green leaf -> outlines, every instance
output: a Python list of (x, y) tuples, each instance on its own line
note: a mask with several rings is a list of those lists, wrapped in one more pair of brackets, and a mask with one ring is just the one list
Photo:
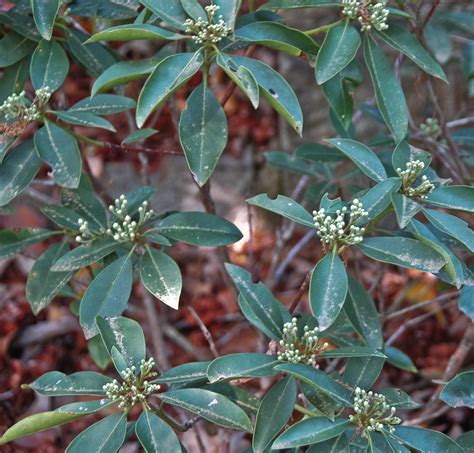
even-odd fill
[(344, 432), (339, 435), (325, 441), (314, 444), (308, 448), (307, 453), (329, 453), (344, 452), (348, 451), (349, 441), (348, 437), (345, 432)]
[[(207, 14), (204, 9), (197, 0), (181, 0), (181, 4), (186, 13), (193, 19), (196, 21), (200, 20), (198, 19), (203, 19), (207, 17)], [(219, 13), (220, 15), (220, 10)]]
[(451, 453), (462, 453), (463, 449), (453, 440), (444, 434), (440, 432), (422, 428), (405, 426), (397, 426), (393, 435), (397, 438), (402, 441), (402, 443), (423, 453), (440, 452), (445, 451)]
[(335, 6), (340, 6), (340, 1), (336, 0), (270, 0), (263, 5), (260, 9), (269, 10), (287, 9), (304, 8), (320, 7)]
[(232, 29), (234, 28), (236, 17), (238, 13), (241, 6), (242, 0), (213, 0), (213, 4), (219, 6), (218, 14), (223, 16), (223, 18), (227, 25)]
[(79, 220), (81, 216), (73, 210), (65, 207), (54, 205), (46, 205), (41, 208), (41, 212), (53, 222), (57, 225), (61, 227), (75, 231), (79, 231)]
[(74, 112), (83, 113), (90, 113), (96, 115), (108, 115), (123, 112), (135, 108), (135, 101), (129, 97), (112, 94), (100, 94), (93, 97), (87, 97), (82, 99), (72, 106), (68, 111), (68, 113)]
[(205, 383), (208, 381), (207, 376), (207, 372), (210, 362), (206, 361), (207, 362), (190, 362), (177, 366), (162, 373), (152, 382), (157, 383), (170, 385), (176, 385), (200, 382)]
[(23, 437), (58, 426), (71, 422), (88, 414), (67, 414), (54, 411), (44, 412), (28, 416), (24, 418), (8, 429), (0, 438), (0, 446)]
[(338, 138), (336, 139), (331, 139), (325, 140), (329, 143), (345, 154), (348, 158), (352, 160), (363, 173), (376, 182), (380, 182), (387, 179), (387, 175), (384, 167), (377, 155), (369, 148), (363, 144), (349, 139)]
[[(108, 352), (100, 335), (96, 335), (96, 336), (87, 341), (87, 345), (88, 351), (95, 364), (102, 370), (107, 369), (111, 362), (111, 358)], [(76, 310), (74, 314), (78, 315), (79, 303), (75, 305)]]
[(295, 378), (288, 376), (276, 384), (267, 392), (260, 405), (256, 417), (254, 434), (252, 442), (253, 453), (264, 453), (273, 439), (285, 425), (290, 417), (293, 411), (297, 396), (297, 388)]
[(216, 62), (235, 83), (249, 99), (256, 110), (259, 105), (259, 86), (254, 76), (248, 69), (243, 66), (236, 66), (231, 56), (221, 53), (217, 57)]
[(97, 334), (97, 329), (95, 323), (96, 316), (112, 317), (121, 315), (126, 307), (132, 288), (132, 260), (130, 255), (125, 255), (113, 262), (103, 269), (94, 279), (85, 292), (80, 305), (80, 322), (85, 334), (86, 338), (91, 338)]
[(74, 112), (76, 111), (69, 112), (51, 111), (53, 114), (63, 121), (70, 124), (77, 125), (84, 127), (100, 128), (114, 132), (116, 132), (115, 127), (108, 121), (100, 117), (87, 112)]
[(408, 114), (407, 107), (403, 91), (398, 81), (395, 77), (391, 65), (383, 53), (370, 36), (366, 36), (364, 52), (365, 58), (374, 89), (379, 110), (394, 138), (397, 143), (401, 142), (405, 137), (407, 133), (408, 121)]
[(42, 37), (46, 40), (50, 40), (52, 36), (55, 21), (61, 4), (60, 0), (31, 0), (32, 9), (33, 13), (33, 17), (37, 28)]
[[(262, 282), (258, 283), (254, 283), (250, 274), (241, 267), (226, 263), (226, 269), (233, 281), (246, 304), (247, 310), (244, 310), (244, 314), (251, 323), (268, 336), (273, 339), (279, 341), (282, 335), (283, 323), (291, 318), (288, 312), (279, 301), (275, 299), (271, 292)], [(239, 299), (239, 305), (243, 301)]]
[(17, 13), (13, 10), (9, 10), (8, 12), (0, 11), (0, 22), (10, 27), (16, 32), (29, 39), (39, 42), (42, 38), (36, 28), (35, 23), (32, 17), (28, 15)]
[(303, 420), (293, 425), (276, 439), (272, 446), (272, 449), (283, 449), (292, 448), (309, 445), (327, 440), (338, 436), (346, 430), (351, 424), (348, 420), (342, 419), (337, 419), (333, 422), (324, 417), (316, 417)]
[(380, 317), (373, 300), (369, 293), (365, 289), (360, 282), (352, 278), (349, 278), (348, 292), (348, 296), (344, 306), (345, 313), (356, 330), (364, 339), (367, 345), (374, 349), (380, 349), (383, 345), (383, 337), (381, 328)]
[[(127, 363), (127, 368), (134, 366), (139, 369), (141, 361), (146, 358), (146, 348), (144, 335), (140, 325), (135, 321), (124, 317), (108, 318), (104, 318), (99, 315), (96, 319), (97, 327), (105, 347), (110, 355), (112, 354), (112, 348), (115, 347), (123, 356)], [(117, 370), (120, 372), (125, 370)]]
[(51, 267), (57, 260), (61, 256), (69, 249), (67, 243), (59, 243), (48, 248), (36, 261), (28, 275), (27, 282), (25, 290), (28, 301), (33, 312), (36, 315), (49, 304), (66, 284), (72, 276), (72, 272), (68, 271), (64, 272), (55, 272), (51, 271)]
[(328, 102), (331, 110), (337, 117), (343, 128), (347, 131), (351, 128), (352, 124), (354, 101), (351, 91), (351, 87), (345, 80), (342, 74), (338, 74), (331, 79), (324, 83), (323, 83), (321, 87)]
[(110, 415), (89, 427), (76, 436), (66, 449), (66, 453), (82, 453), (86, 451), (101, 453), (116, 453), (125, 441), (127, 425), (127, 417), (126, 413), (116, 413), (118, 414)]
[(426, 201), (437, 206), (470, 212), (474, 213), (474, 187), (470, 186), (450, 186), (446, 187), (441, 187), (436, 189), (427, 196)]
[(53, 171), (53, 178), (57, 184), (69, 188), (78, 188), (81, 176), (82, 162), (80, 150), (76, 139), (70, 134), (63, 129), (51, 122), (46, 120), (43, 127), (35, 134), (34, 139), (35, 147), (40, 158), (50, 165)]
[(75, 29), (66, 28), (65, 31), (67, 41), (67, 45), (69, 50), (77, 61), (86, 68), (86, 69), (93, 77), (97, 77), (105, 71), (110, 66), (112, 65), (117, 61), (113, 55), (106, 47), (99, 43), (95, 43), (85, 44), (85, 42), (90, 36)]
[(143, 40), (177, 40), (185, 38), (185, 36), (151, 24), (127, 24), (108, 28), (93, 35), (87, 42), (87, 43), (99, 41), (120, 41)]
[(173, 244), (166, 237), (160, 234), (159, 235), (158, 229), (150, 229), (143, 233), (143, 237), (147, 239), (149, 241), (153, 243), (167, 247), (171, 246)]
[(443, 212), (430, 209), (424, 209), (423, 213), (433, 226), (443, 233), (452, 237), (467, 247), (469, 251), (474, 252), (474, 231), (470, 229), (467, 223), (461, 219), (452, 215)]
[(147, 290), (165, 304), (177, 310), (179, 306), (179, 302), (182, 286), (182, 279), (179, 267), (174, 260), (164, 253), (147, 245), (145, 254), (140, 259), (140, 277), (143, 284)]
[(27, 386), (40, 395), (51, 396), (80, 396), (85, 395), (104, 396), (105, 392), (102, 387), (113, 380), (108, 377), (95, 372), (79, 372), (67, 375), (57, 371), (52, 371), (43, 375)]
[(142, 142), (146, 140), (148, 138), (158, 133), (158, 131), (154, 129), (149, 128), (145, 128), (136, 131), (127, 136), (121, 143), (122, 145), (126, 145), (138, 142)]
[(422, 69), (423, 71), (446, 82), (448, 82), (447, 78), (442, 68), (420, 44), (413, 34), (408, 31), (404, 28), (396, 25), (392, 23), (386, 30), (376, 32), (383, 40), (395, 49), (403, 53)]
[(403, 237), (374, 237), (367, 238), (358, 246), (365, 255), (375, 260), (426, 272), (437, 273), (446, 263), (442, 256), (430, 247), (417, 240)]
[(321, 166), (309, 163), (293, 154), (290, 154), (284, 151), (270, 151), (264, 153), (267, 163), (273, 167), (281, 169), (286, 172), (288, 171), (317, 177), (321, 177), (322, 172)]
[(474, 410), (474, 371), (468, 371), (459, 374), (447, 383), (440, 394), (440, 399), (450, 406), (453, 407), (468, 407)]
[(273, 369), (279, 362), (269, 355), (260, 353), (238, 353), (236, 354), (230, 354), (217, 358), (211, 362), (207, 370), (207, 375), (210, 382), (213, 383), (225, 380), (231, 380), (245, 378), (249, 378), (270, 376), (274, 376), (276, 373)]
[(145, 83), (138, 99), (136, 114), (136, 119), (138, 127), (142, 127), (147, 119), (151, 114), (170, 95), (188, 80), (199, 70), (203, 63), (203, 54), (199, 51), (195, 53), (181, 53), (169, 56), (163, 60), (158, 64)]
[(107, 68), (104, 72), (101, 73), (94, 83), (91, 90), (91, 95), (95, 97), (97, 93), (111, 89), (118, 85), (126, 83), (130, 81), (142, 78), (151, 74), (160, 61), (160, 58), (153, 57), (148, 59), (128, 61), (116, 63)]
[(314, 223), (312, 215), (302, 206), (298, 203), (290, 198), (282, 195), (279, 195), (274, 199), (269, 198), (266, 194), (261, 194), (247, 200), (248, 203), (276, 213), (285, 217), (295, 222), (303, 225), (307, 227), (314, 228)]
[(226, 115), (221, 105), (211, 90), (203, 83), (196, 88), (190, 95), (182, 112), (179, 123), (179, 137), (189, 168), (199, 186), (203, 186), (215, 170), (219, 159), (227, 144), (228, 134)]
[(369, 347), (359, 346), (348, 346), (334, 349), (318, 354), (318, 357), (325, 358), (341, 358), (364, 357), (376, 357), (387, 358), (384, 354)]
[(401, 229), (404, 229), (410, 222), (414, 216), (419, 213), (423, 206), (413, 200), (409, 198), (404, 195), (397, 193), (392, 193), (391, 196), (392, 203), (394, 208), (398, 224)]
[(19, 34), (13, 31), (9, 31), (0, 41), (0, 67), (4, 68), (12, 65), (18, 62), (31, 53), (35, 46), (34, 42)]
[(342, 71), (355, 57), (360, 46), (361, 42), (359, 33), (352, 25), (347, 21), (331, 28), (326, 35), (323, 43), (318, 53), (316, 61), (316, 80), (320, 85), (331, 79)]
[(404, 409), (417, 409), (421, 405), (412, 400), (408, 394), (397, 388), (388, 388), (380, 391), (381, 394), (385, 396), (388, 404), (397, 408)]
[(33, 86), (36, 90), (47, 87), (52, 91), (56, 91), (63, 83), (69, 71), (69, 61), (65, 51), (55, 40), (48, 41), (42, 40), (38, 45), (32, 57), (30, 68), (31, 79)]
[(217, 393), (202, 389), (180, 389), (158, 394), (158, 396), (163, 402), (183, 408), (202, 417), (211, 422), (224, 427), (247, 432), (252, 432), (252, 426), (250, 420), (243, 410), (225, 397)]
[(368, 390), (371, 388), (379, 376), (383, 367), (385, 360), (378, 357), (367, 357), (365, 358), (352, 358), (348, 360), (343, 376), (343, 381), (354, 389), (358, 387)]
[(242, 238), (242, 234), (238, 228), (232, 223), (221, 217), (206, 213), (200, 212), (181, 212), (166, 217), (158, 222), (156, 226), (160, 233), (175, 240), (198, 246), (225, 246), (237, 242)]
[(32, 228), (27, 228), (22, 230), (6, 229), (0, 230), (0, 258), (8, 258), (20, 253), (32, 245), (42, 241), (47, 238), (58, 233), (56, 232), (44, 229)]
[(465, 313), (469, 317), (474, 321), (474, 286), (467, 286), (467, 285), (462, 288), (459, 299), (458, 303), (459, 309)]
[(283, 116), (295, 130), (301, 136), (303, 129), (303, 114), (298, 100), (293, 90), (285, 79), (277, 72), (263, 62), (243, 56), (232, 56), (234, 63), (238, 66), (244, 66), (252, 73), (261, 89), (261, 94), (279, 114)]
[(179, 440), (172, 428), (164, 421), (156, 415), (148, 410), (143, 410), (135, 425), (135, 432), (140, 442), (146, 453), (159, 453), (178, 452), (182, 451)]
[(166, 22), (176, 28), (180, 29), (184, 29), (184, 23), (188, 18), (180, 0), (168, 0), (164, 1), (148, 0), (141, 0), (141, 3)]
[(303, 52), (311, 56), (315, 56), (318, 52), (318, 47), (311, 37), (300, 31), (277, 22), (258, 21), (246, 25), (235, 30), (235, 38), (258, 44), (284, 52), (294, 56), (299, 56)]
[(426, 169), (430, 164), (432, 159), (432, 155), (431, 153), (417, 148), (409, 144), (407, 141), (403, 140), (397, 146), (394, 151), (392, 155), (392, 165), (395, 170), (399, 169), (404, 170), (407, 163), (414, 160), (419, 160), (424, 163)]
[(56, 409), (55, 412), (72, 415), (74, 414), (87, 415), (98, 412), (110, 406), (114, 402), (109, 399), (99, 399), (101, 400), (80, 401), (64, 405)]
[(392, 199), (391, 196), (395, 194), (401, 186), (401, 179), (397, 177), (393, 177), (385, 180), (370, 189), (363, 195), (359, 199), (363, 205), (364, 209), (368, 212), (367, 216), (361, 218), (357, 223), (359, 225), (363, 225), (368, 223), (375, 219), (387, 209), (391, 203)]
[(408, 355), (407, 355), (400, 350), (393, 347), (387, 346), (383, 349), (387, 357), (387, 362), (394, 366), (406, 371), (417, 373), (417, 369)]
[(37, 155), (33, 144), (33, 140), (28, 140), (15, 148), (14, 152), (8, 154), (0, 167), (0, 206), (5, 206), (28, 187), (38, 172), (41, 166), (41, 162)]
[(333, 148), (329, 147), (316, 143), (309, 143), (301, 145), (297, 148), (295, 152), (295, 156), (311, 161), (318, 162), (338, 162), (345, 159), (347, 157), (338, 150)]
[[(23, 89), (25, 84), (29, 77), (29, 58), (27, 57), (12, 65), (3, 69), (3, 75), (0, 81), (0, 102), (2, 103), (12, 94), (21, 92)], [(6, 140), (3, 140), (3, 146), (0, 142), (0, 164), (3, 159), (8, 148), (4, 149)]]
[(309, 296), (311, 311), (317, 320), (320, 330), (324, 331), (332, 325), (338, 316), (345, 301), (348, 289), (348, 277), (343, 263), (334, 249), (332, 252), (319, 261), (312, 272), (309, 290)]
[(321, 391), (336, 401), (339, 402), (348, 407), (352, 407), (351, 391), (344, 386), (335, 381), (324, 372), (310, 366), (302, 364), (287, 363), (276, 366), (276, 370), (293, 375), (295, 377), (299, 380)]
[(52, 270), (55, 271), (65, 271), (74, 270), (85, 267), (98, 261), (121, 248), (121, 244), (110, 238), (102, 239), (78, 247), (69, 252), (62, 257), (53, 265)]

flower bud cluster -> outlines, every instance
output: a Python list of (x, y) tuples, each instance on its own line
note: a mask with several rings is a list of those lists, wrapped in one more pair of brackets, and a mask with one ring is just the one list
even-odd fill
[(280, 345), (280, 349), (277, 354), (277, 359), (283, 361), (294, 363), (304, 363), (312, 366), (316, 366), (316, 362), (317, 354), (321, 353), (328, 347), (328, 343), (320, 344), (318, 336), (319, 330), (317, 327), (311, 330), (307, 324), (304, 328), (303, 336), (299, 335), (297, 323), (297, 318), (292, 318), (292, 321), (284, 324), (283, 331), (283, 336), (279, 343)]
[(148, 202), (144, 201), (138, 210), (139, 216), (138, 220), (133, 220), (127, 211), (128, 205), (128, 201), (125, 195), (122, 194), (119, 198), (115, 200), (115, 204), (109, 206), (109, 211), (113, 214), (112, 225), (107, 230), (107, 234), (117, 241), (123, 242), (126, 241), (136, 241), (140, 228), (154, 215), (154, 211), (152, 209), (148, 210)]
[(411, 160), (406, 163), (406, 167), (403, 171), (400, 167), (395, 170), (402, 180), (402, 184), (401, 193), (402, 193), (409, 197), (425, 199), (429, 193), (433, 191), (435, 187), (424, 174), (421, 178), (421, 183), (416, 187), (412, 187), (418, 177), (425, 168), (425, 164), (419, 160)]
[[(336, 211), (336, 218), (326, 214), (325, 208), (313, 212), (313, 217), (318, 235), (324, 244), (329, 244), (331, 249), (333, 245), (354, 245), (362, 242), (365, 228), (354, 225), (363, 217), (368, 216), (368, 212), (363, 209), (363, 205), (358, 199), (354, 199), (349, 209), (346, 207)], [(346, 218), (348, 213), (348, 221)]]
[(152, 378), (158, 374), (151, 371), (155, 365), (154, 358), (147, 359), (149, 360), (142, 359), (140, 366), (139, 375), (136, 374), (137, 370), (135, 366), (128, 368), (121, 373), (122, 383), (120, 383), (115, 379), (110, 383), (105, 384), (103, 388), (108, 398), (112, 399), (121, 408), (127, 409), (138, 403), (144, 402), (150, 394), (159, 390), (161, 385), (150, 383), (147, 379)]
[(424, 123), (423, 122), (420, 126), (420, 130), (427, 136), (433, 138), (435, 141), (440, 135), (441, 130), (439, 122), (436, 118), (427, 118)]
[(368, 437), (369, 433), (375, 431), (382, 431), (386, 429), (391, 433), (395, 430), (394, 425), (401, 424), (401, 419), (394, 416), (396, 408), (388, 405), (385, 396), (371, 391), (367, 392), (357, 387), (355, 391), (354, 404), (354, 410), (355, 414), (349, 416), (349, 420), (360, 428), (364, 437)]
[(0, 115), (3, 115), (7, 121), (15, 120), (16, 121), (21, 121), (23, 120), (29, 122), (35, 121), (39, 119), (41, 115), (40, 108), (49, 101), (51, 94), (49, 87), (43, 87), (35, 91), (35, 99), (31, 105), (26, 97), (25, 91), (23, 91), (18, 94), (13, 93), (6, 99), (0, 107)]
[(205, 7), (208, 18), (206, 19), (199, 17), (197, 21), (188, 18), (184, 23), (186, 32), (192, 34), (192, 38), (197, 44), (214, 45), (221, 41), (224, 37), (228, 36), (231, 31), (224, 20), (222, 15), (218, 16), (216, 22), (216, 14), (219, 9), (219, 5), (210, 5)]
[(103, 236), (105, 234), (105, 230), (101, 229), (98, 234), (90, 230), (88, 221), (87, 221), (82, 218), (78, 218), (79, 230), (80, 234), (76, 236), (75, 240), (80, 243), (85, 243), (90, 242), (98, 238)]
[(361, 25), (361, 31), (370, 31), (374, 28), (379, 31), (386, 30), (388, 27), (387, 21), (389, 14), (389, 9), (386, 8), (387, 0), (342, 0), (341, 4), (343, 7), (342, 14), (352, 20), (357, 19)]

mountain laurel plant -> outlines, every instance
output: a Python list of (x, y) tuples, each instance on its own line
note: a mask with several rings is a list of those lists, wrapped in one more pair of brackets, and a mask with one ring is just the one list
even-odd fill
[[(416, 371), (409, 357), (384, 341), (380, 316), (371, 296), (352, 271), (354, 253), (382, 263), (429, 273), (460, 290), (460, 308), (473, 319), (474, 277), (464, 258), (474, 251), (474, 233), (463, 218), (474, 211), (474, 188), (468, 185), (467, 164), (454, 150), (472, 143), (472, 129), (449, 138), (445, 127), (432, 117), (419, 127), (412, 124), (400, 79), (399, 64), (404, 56), (417, 65), (430, 85), (432, 77), (447, 83), (445, 72), (412, 31), (416, 21), (408, 2), (396, 2), (398, 9), (383, 0), (269, 0), (256, 11), (251, 0), (248, 13), (242, 13), (240, 0), (145, 0), (111, 1), (16, 0), (9, 11), (1, 11), (0, 68), (1, 137), (0, 146), (0, 204), (3, 214), (13, 213), (12, 201), (38, 181), (37, 175), (45, 165), (60, 195), (58, 201), (39, 207), (54, 229), (5, 229), (0, 232), (0, 257), (11, 257), (46, 239), (49, 247), (36, 260), (27, 279), (26, 294), (34, 315), (45, 309), (57, 295), (71, 299), (70, 310), (77, 315), (95, 362), (104, 369), (111, 361), (116, 371), (105, 374), (89, 371), (67, 375), (54, 370), (23, 386), (41, 395), (77, 397), (77, 401), (50, 411), (25, 417), (2, 434), (1, 444), (105, 410), (103, 418), (77, 435), (66, 452), (117, 452), (134, 433), (146, 452), (184, 452), (178, 434), (194, 424), (175, 421), (168, 406), (175, 406), (217, 425), (244, 432), (251, 439), (253, 452), (283, 451), (334, 452), (351, 451), (388, 452), (462, 452), (470, 443), (461, 437), (456, 441), (440, 432), (404, 424), (403, 414), (419, 407), (403, 390), (392, 388), (372, 390), (385, 362), (409, 371)], [(267, 353), (248, 352), (221, 356), (212, 361), (186, 363), (160, 373), (147, 353), (144, 333), (136, 321), (123, 317), (136, 279), (161, 302), (178, 310), (182, 283), (180, 269), (167, 252), (180, 242), (202, 247), (228, 246), (243, 238), (237, 226), (212, 212), (155, 212), (149, 208), (156, 189), (145, 185), (110, 201), (102, 192), (83, 161), (80, 144), (106, 146), (101, 142), (78, 133), (76, 126), (116, 131), (106, 116), (135, 110), (136, 129), (118, 147), (125, 150), (132, 143), (142, 143), (157, 132), (150, 117), (180, 88), (190, 93), (180, 114), (177, 132), (191, 174), (204, 191), (228, 142), (228, 127), (222, 101), (212, 89), (216, 73), (225, 74), (257, 110), (263, 98), (302, 136), (304, 115), (294, 91), (278, 71), (253, 56), (256, 45), (301, 58), (315, 70), (314, 90), (320, 85), (329, 105), (329, 116), (338, 136), (319, 144), (303, 144), (291, 155), (276, 150), (265, 154), (269, 165), (313, 179), (304, 199), (314, 212), (288, 196), (255, 195), (247, 203), (280, 215), (310, 230), (324, 253), (301, 288), (309, 291), (310, 315), (284, 306), (263, 282), (255, 283), (248, 270), (227, 262), (226, 270), (238, 293), (238, 303), (244, 318), (266, 337)], [(354, 125), (354, 92), (364, 79), (363, 61), (373, 86), (374, 103), (356, 107), (385, 128), (383, 134), (361, 144)], [(83, 67), (94, 80), (90, 95), (68, 108), (59, 99), (72, 61)], [(473, 372), (462, 372), (444, 386), (439, 398), (451, 407), (472, 406)], [(321, 8), (325, 16), (339, 19), (306, 32), (287, 26), (281, 12), (294, 8)], [(424, 38), (429, 45), (435, 33), (466, 32), (452, 11), (428, 16)], [(151, 59), (124, 60), (110, 42), (145, 40), (159, 50)], [(272, 385), (260, 400), (244, 385), (249, 379), (271, 378)], [(80, 269), (90, 270), (90, 283), (80, 295), (68, 284)], [(145, 80), (137, 100), (123, 96), (122, 85), (137, 79)], [(89, 34), (76, 18), (97, 19), (97, 32)], [(422, 150), (412, 144), (421, 134), (435, 151)], [(472, 78), (472, 41), (467, 41), (467, 76)], [(395, 71), (386, 51), (391, 47), (399, 56)], [(435, 158), (444, 162), (441, 176), (430, 165)], [(338, 167), (353, 162), (352, 170), (341, 175)], [(129, 416), (134, 405), (142, 408), (138, 418)], [(288, 423), (295, 412), (303, 416), (295, 423)], [(201, 81), (190, 90), (190, 81)]]

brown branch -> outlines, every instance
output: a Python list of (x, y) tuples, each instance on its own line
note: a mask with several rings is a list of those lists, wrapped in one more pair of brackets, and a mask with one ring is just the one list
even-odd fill
[(209, 347), (212, 353), (216, 358), (220, 356), (218, 352), (211, 333), (210, 332), (193, 307), (189, 306), (188, 309), (200, 328), (205, 338), (209, 345)]
[(289, 308), (289, 312), (292, 314), (296, 309), (299, 304), (309, 285), (311, 276), (311, 271), (308, 271), (296, 295)]

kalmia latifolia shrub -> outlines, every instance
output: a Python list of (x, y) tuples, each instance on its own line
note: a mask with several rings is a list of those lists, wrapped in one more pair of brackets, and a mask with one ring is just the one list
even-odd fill
[[(471, 118), (447, 119), (437, 100), (435, 88), (448, 83), (440, 54), (451, 34), (464, 46), (455, 82), (459, 84), (463, 71), (473, 95), (473, 67), (472, 13), (439, 8), (439, 2), (368, 0), (272, 0), (265, 2), (230, 0), (137, 0), (119, 1), (9, 0), (0, 11), (0, 130), (0, 203), (2, 214), (13, 214), (18, 195), (56, 185), (55, 201), (37, 205), (50, 229), (5, 229), (0, 232), (0, 256), (5, 259), (22, 253), (32, 245), (47, 240), (48, 248), (36, 260), (26, 282), (26, 295), (35, 316), (60, 296), (69, 299), (96, 361), (105, 371), (49, 372), (23, 386), (41, 395), (74, 397), (75, 402), (21, 419), (1, 435), (2, 444), (100, 412), (104, 416), (76, 435), (66, 452), (117, 452), (129, 438), (139, 442), (146, 452), (184, 452), (179, 436), (200, 420), (244, 433), (255, 453), (274, 451), (343, 452), (462, 452), (474, 447), (472, 432), (455, 439), (411, 421), (410, 410), (421, 409), (403, 389), (373, 387), (385, 363), (416, 373), (409, 357), (386, 342), (377, 306), (355, 271), (355, 256), (380, 269), (383, 264), (429, 273), (459, 292), (459, 308), (472, 319), (474, 312), (474, 276), (470, 264), (474, 247), (474, 234), (467, 223), (474, 210)], [(304, 91), (323, 90), (334, 137), (321, 137), (322, 143), (305, 143), (289, 154), (277, 150), (266, 153), (266, 164), (310, 180), (302, 201), (300, 196), (253, 194), (247, 201), (254, 211), (268, 210), (303, 228), (321, 257), (303, 283), (300, 298), (308, 292), (309, 307), (286, 306), (241, 266), (227, 262), (228, 285), (234, 285), (243, 318), (265, 338), (267, 351), (224, 355), (207, 362), (191, 362), (163, 371), (148, 353), (141, 325), (124, 315), (137, 280), (159, 301), (178, 311), (183, 281), (179, 267), (168, 253), (180, 242), (199, 247), (224, 247), (239, 241), (243, 234), (234, 224), (214, 212), (208, 185), (228, 142), (228, 125), (223, 106), (229, 97), (215, 91), (214, 77), (227, 78), (228, 88), (241, 90), (255, 110), (268, 103), (303, 139), (303, 113), (294, 90), (279, 72), (257, 57), (267, 53), (298, 57), (314, 70), (314, 83)], [(117, 148), (139, 147), (159, 131), (152, 128), (162, 108), (178, 91), (190, 93), (178, 114), (176, 134), (188, 167), (206, 202), (206, 212), (153, 211), (150, 207), (157, 188), (142, 185), (112, 200), (91, 173), (83, 158), (84, 146), (105, 147), (104, 143), (80, 133), (77, 126), (115, 132), (110, 116), (126, 112), (134, 128)], [(410, 115), (402, 86), (406, 67), (417, 72), (428, 94), (433, 115), (418, 126)], [(434, 397), (447, 405), (473, 407), (474, 375), (470, 370), (455, 375)], [(93, 80), (89, 96), (72, 105), (65, 97), (63, 86), (73, 64), (82, 67)], [(121, 42), (139, 40), (158, 51), (148, 59), (130, 60), (117, 51)], [(321, 18), (311, 31), (287, 26), (288, 10), (300, 9)], [(378, 132), (362, 142), (355, 125), (362, 114)], [(80, 294), (69, 284), (83, 268), (90, 271), (90, 281)], [(258, 399), (247, 382), (263, 379), (272, 384)], [(142, 79), (137, 100), (124, 96), (124, 84)], [(360, 84), (370, 93), (368, 103), (354, 103)], [(189, 415), (186, 423), (175, 419), (180, 412)]]

